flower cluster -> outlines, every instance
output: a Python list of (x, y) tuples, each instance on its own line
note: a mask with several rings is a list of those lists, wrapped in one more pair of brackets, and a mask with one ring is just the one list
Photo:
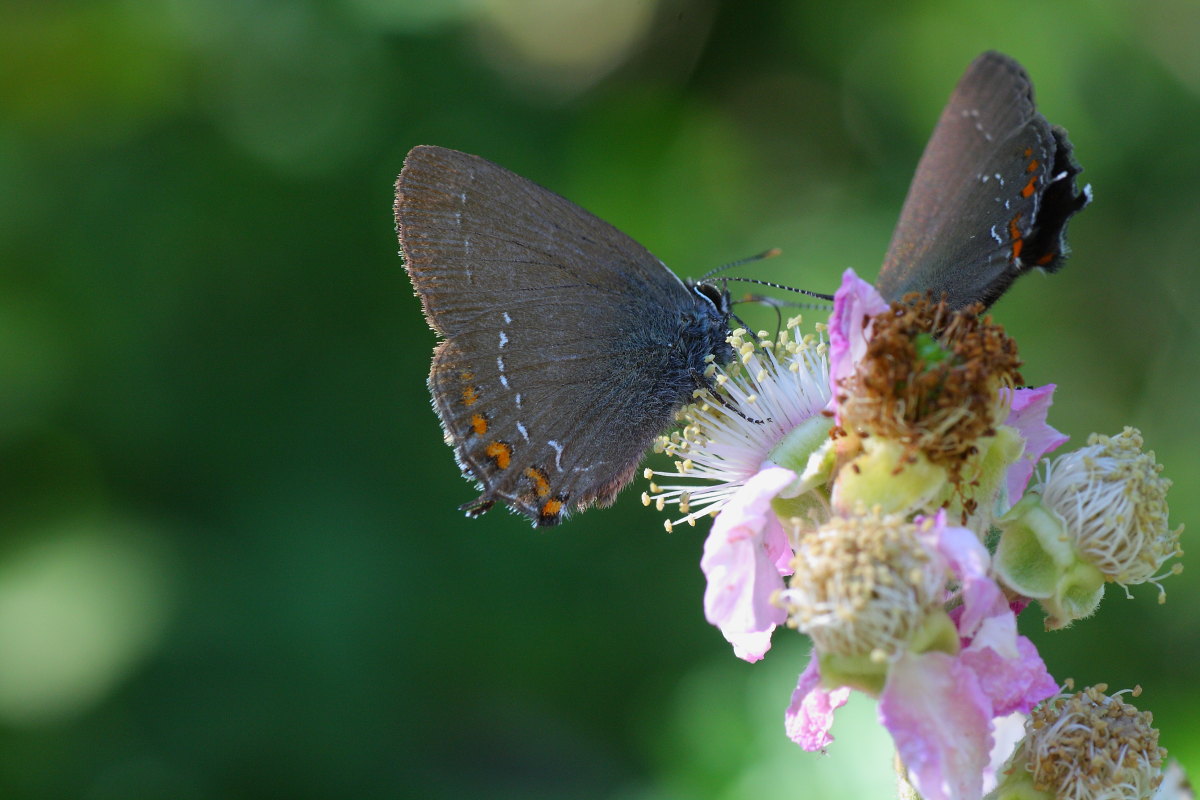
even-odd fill
[(1107, 582), (1161, 585), (1166, 561), (1181, 554), (1178, 529), (1168, 527), (1165, 478), (1136, 431), (1091, 439), (1086, 447), (1050, 463), (1032, 488), (1037, 463), (1067, 440), (1046, 422), (1055, 387), (1024, 388), (1015, 342), (988, 318), (920, 296), (889, 304), (868, 284), (847, 270), (828, 327), (802, 336), (797, 318), (774, 340), (738, 329), (729, 340), (740, 357), (729, 369), (711, 367), (721, 402), (699, 402), (682, 411), (680, 431), (660, 440), (659, 449), (675, 459), (675, 471), (646, 473), (652, 482), (643, 502), (678, 505), (681, 515), (666, 527), (715, 515), (700, 565), (707, 579), (704, 612), (745, 661), (762, 659), (779, 627), (805, 632), (814, 646), (785, 715), (788, 736), (809, 751), (829, 747), (834, 712), (855, 689), (878, 699), (878, 716), (893, 738), (906, 780), (924, 799), (979, 798), (991, 785), (989, 758), (997, 719), (1052, 706), (1058, 687), (1031, 641), (1017, 633), (1016, 614), (1036, 601), (1046, 611), (1048, 628), (1060, 628), (1094, 612)]

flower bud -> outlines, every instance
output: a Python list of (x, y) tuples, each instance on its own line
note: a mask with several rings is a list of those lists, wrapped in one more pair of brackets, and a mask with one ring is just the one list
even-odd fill
[(1084, 448), (1060, 457), (1049, 468), (1041, 492), (1028, 495), (996, 522), (1002, 533), (996, 553), (996, 569), (1010, 587), (1026, 597), (1038, 599), (1049, 613), (1048, 628), (1061, 628), (1094, 612), (1102, 597), (1104, 582), (1115, 582), (1123, 586), (1147, 582), (1157, 585), (1162, 599), (1161, 579), (1181, 569), (1180, 565), (1166, 572), (1158, 572), (1167, 560), (1182, 553), (1178, 539), (1182, 528), (1169, 529), (1166, 494), (1171, 482), (1161, 477), (1161, 467), (1155, 463), (1153, 453), (1143, 453), (1141, 435), (1129, 427), (1116, 437), (1093, 435)]

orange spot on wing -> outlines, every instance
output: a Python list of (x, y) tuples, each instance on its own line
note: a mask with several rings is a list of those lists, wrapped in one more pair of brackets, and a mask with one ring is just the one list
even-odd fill
[(561, 513), (564, 505), (562, 501), (557, 499), (552, 499), (545, 502), (541, 507), (539, 512), (542, 517), (555, 517)]
[(1037, 176), (1033, 176), (1021, 191), (1022, 197), (1027, 198), (1031, 196), (1035, 191), (1037, 180)]
[(1019, 221), (1022, 214), (1018, 214), (1010, 221), (1009, 228), (1009, 234), (1013, 241), (1012, 246), (1012, 255), (1013, 259), (1019, 259), (1023, 245), (1023, 241), (1019, 226)]
[(488, 429), (488, 422), (486, 417), (482, 414), (477, 413), (472, 415), (471, 420), (472, 427), (476, 435), (485, 435)]
[(497, 467), (502, 470), (507, 469), (510, 464), (513, 452), (513, 448), (509, 444), (498, 441), (494, 441), (485, 448), (486, 455), (493, 459)]
[(476, 388), (472, 385), (467, 385), (462, 392), (462, 400), (465, 405), (470, 406), (479, 400), (479, 394)]
[(1044, 266), (1052, 262), (1058, 254), (1054, 251), (1050, 251), (1041, 256), (1036, 262), (1038, 266)]
[(543, 497), (549, 494), (550, 490), (550, 485), (548, 477), (545, 472), (535, 467), (530, 467), (526, 469), (524, 474), (532, 480), (534, 484), (537, 496)]
[(1032, 156), (1033, 151), (1032, 147), (1027, 147), (1024, 151), (1024, 157), (1028, 157)]
[(1026, 171), (1031, 173), (1038, 169), (1040, 163), (1038, 159), (1032, 159), (1027, 166)]

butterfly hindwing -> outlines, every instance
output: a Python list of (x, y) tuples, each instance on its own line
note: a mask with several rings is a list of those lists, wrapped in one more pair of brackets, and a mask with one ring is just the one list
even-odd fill
[(1080, 171), (1064, 130), (1051, 126), (1035, 108), (1032, 83), (1020, 64), (1001, 54), (989, 51), (976, 59), (961, 78), (944, 109), (920, 161), (876, 285), (888, 300), (898, 299), (908, 292), (945, 292), (952, 308), (978, 302), (990, 305), (1022, 274), (1034, 268), (1056, 271), (1066, 254), (1065, 232), (1068, 219), (1089, 202), (1090, 190), (1076, 191), (1075, 177)]

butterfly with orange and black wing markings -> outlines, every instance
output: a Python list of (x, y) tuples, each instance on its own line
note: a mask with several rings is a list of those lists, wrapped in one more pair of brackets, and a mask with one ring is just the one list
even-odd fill
[[(698, 389), (712, 389), (705, 370), (711, 360), (727, 365), (734, 355), (727, 342), (730, 294), (713, 283), (682, 281), (641, 245), (570, 201), (482, 158), (439, 147), (421, 146), (411, 150), (396, 184), (394, 212), (404, 262), (431, 327), (443, 338), (434, 351), (429, 383), (434, 405), (463, 472), (480, 485), (481, 495), (462, 509), (476, 517), (500, 500), (539, 526), (556, 525), (570, 509), (609, 504), (632, 478), (645, 451)], [(1035, 107), (1031, 80), (1020, 65), (1007, 56), (988, 51), (974, 61), (957, 84), (918, 165), (876, 285), (887, 300), (899, 300), (911, 292), (932, 292), (954, 308), (993, 303), (1017, 278), (1035, 268), (1055, 272), (1065, 260), (1067, 221), (1090, 202), (1090, 187), (1076, 191), (1077, 166), (1065, 130), (1050, 125)]]
[(470, 517), (482, 514), (499, 500), (540, 526), (556, 525), (570, 509), (609, 504), (634, 475), (644, 453), (698, 389), (711, 388), (704, 372), (711, 360), (726, 365), (735, 355), (728, 344), (729, 292), (709, 283), (683, 282), (639, 243), (563, 197), (482, 158), (439, 147), (418, 146), (409, 153), (396, 184), (395, 219), (405, 265), (431, 327), (443, 338), (435, 348), (429, 383), (434, 405), (463, 472), (479, 484), (481, 496), (462, 507)]

